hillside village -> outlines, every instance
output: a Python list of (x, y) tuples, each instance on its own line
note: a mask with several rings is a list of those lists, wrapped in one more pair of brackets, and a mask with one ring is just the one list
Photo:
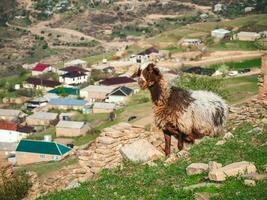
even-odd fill
[[(267, 185), (267, 151), (266, 146), (267, 120), (267, 5), (262, 1), (241, 1), (237, 3), (230, 1), (149, 1), (89, 1), (69, 0), (45, 1), (17, 0), (6, 4), (6, 11), (1, 15), (0, 38), (0, 173), (0, 186), (8, 186), (0, 191), (0, 199), (15, 199), (7, 194), (17, 195), (17, 199), (96, 199), (203, 199), (231, 199), (235, 194), (237, 199), (265, 199), (264, 195)], [(131, 77), (138, 68), (154, 62), (169, 85), (173, 85), (189, 90), (207, 90), (217, 93), (224, 98), (229, 106), (229, 118), (224, 129), (225, 135), (217, 138), (203, 137), (179, 152), (176, 148), (178, 142), (173, 140), (172, 147), (173, 151), (169, 157), (164, 156), (164, 137), (161, 130), (155, 127), (149, 92), (140, 89), (137, 78)], [(11, 190), (12, 180), (18, 181), (17, 189)], [(131, 191), (124, 188), (128, 183)], [(181, 181), (174, 180), (176, 175)], [(141, 188), (148, 190), (143, 193)]]

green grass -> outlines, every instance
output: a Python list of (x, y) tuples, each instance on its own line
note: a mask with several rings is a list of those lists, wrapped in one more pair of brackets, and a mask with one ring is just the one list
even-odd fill
[(89, 64), (95, 64), (102, 61), (103, 59), (107, 59), (108, 60), (112, 59), (112, 57), (113, 53), (112, 53), (108, 52), (110, 53), (105, 53), (93, 56), (85, 57), (87, 58), (81, 58)]
[(258, 84), (257, 86), (258, 80), (258, 75), (252, 75), (250, 76), (236, 77), (232, 78), (224, 79), (223, 83), (224, 85), (222, 89), (227, 93), (226, 99), (228, 103), (233, 104), (233, 103), (237, 103), (246, 99), (258, 93)]
[(37, 133), (35, 133), (29, 136), (28, 139), (39, 140), (43, 140), (45, 135), (51, 135), (53, 139), (56, 138), (56, 128), (53, 126), (51, 126), (45, 130), (41, 131)]
[(17, 172), (25, 170), (28, 171), (32, 171), (36, 172), (38, 176), (44, 176), (52, 172), (58, 171), (64, 167), (78, 163), (78, 159), (74, 158), (69, 158), (59, 161), (52, 161), (40, 163), (32, 164), (25, 165), (16, 169)]
[(125, 161), (123, 168), (119, 168), (108, 170), (104, 170), (98, 175), (97, 179), (84, 183), (78, 188), (66, 191), (55, 192), (46, 196), (38, 198), (41, 200), (57, 200), (62, 199), (67, 200), (76, 199), (74, 200), (93, 199), (176, 199), (193, 200), (195, 192), (205, 192), (214, 193), (218, 194), (211, 199), (236, 199), (240, 200), (251, 199), (264, 200), (266, 192), (267, 180), (263, 181), (257, 181), (256, 186), (252, 188), (248, 187), (243, 184), (243, 179), (235, 178), (231, 178), (224, 182), (222, 188), (207, 187), (195, 189), (191, 191), (183, 190), (184, 186), (205, 182), (206, 173), (190, 176), (186, 175), (185, 170), (188, 165), (193, 162), (207, 162), (211, 160), (220, 162), (224, 165), (231, 163), (245, 160), (252, 162), (256, 165), (258, 172), (263, 172), (263, 166), (267, 161), (267, 146), (262, 144), (267, 142), (266, 133), (267, 135), (267, 126), (262, 133), (250, 132), (254, 126), (244, 123), (233, 131), (235, 137), (229, 140), (222, 146), (214, 145), (220, 138), (209, 138), (200, 143), (193, 146), (189, 152), (189, 160), (179, 160), (170, 165), (164, 165), (162, 161), (156, 161), (157, 166), (152, 167), (145, 165), (132, 163)]
[(223, 41), (216, 44), (210, 45), (209, 44), (209, 49), (214, 51), (219, 50), (245, 50), (249, 51), (258, 50), (260, 48), (260, 44), (256, 41), (243, 41), (235, 40), (232, 40), (228, 41)]
[[(233, 70), (237, 70), (247, 68), (260, 68), (261, 66), (261, 58), (256, 58), (254, 59), (246, 60), (238, 62), (228, 62), (224, 63), (224, 65), (228, 66)], [(213, 65), (208, 66), (208, 67), (217, 69), (223, 64), (215, 64)]]

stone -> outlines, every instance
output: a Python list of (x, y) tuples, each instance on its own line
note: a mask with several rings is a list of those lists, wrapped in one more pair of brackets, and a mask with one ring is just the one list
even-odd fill
[(189, 165), (186, 169), (186, 170), (187, 175), (191, 176), (190, 175), (200, 174), (204, 172), (207, 172), (209, 167), (208, 168), (208, 164), (202, 163), (193, 163)]
[(87, 161), (91, 158), (88, 156), (79, 156), (79, 160), (86, 161)]
[(187, 158), (189, 155), (188, 151), (184, 150), (182, 150), (178, 152), (177, 155), (178, 158)]
[(234, 176), (247, 174), (256, 172), (256, 168), (254, 164), (251, 163), (246, 161), (241, 161), (243, 162), (238, 162), (230, 164), (218, 169), (213, 170), (210, 172), (209, 173), (209, 179), (215, 181), (222, 181), (226, 180), (226, 177), (229, 176)]
[(156, 163), (152, 161), (147, 161), (149, 162), (143, 163), (151, 167), (156, 167), (158, 165)]
[(210, 171), (221, 168), (222, 166), (222, 164), (220, 163), (218, 163), (214, 161), (209, 161), (208, 166), (209, 169), (208, 170)]
[(205, 192), (198, 192), (194, 194), (195, 200), (209, 200), (209, 195), (210, 197), (209, 193)]
[(177, 161), (177, 156), (176, 156), (173, 154), (171, 154), (164, 162), (164, 163), (169, 164), (171, 164)]
[(77, 180), (73, 180), (66, 188), (63, 189), (66, 190), (67, 190), (76, 188), (80, 186), (80, 184)]
[(164, 155), (158, 150), (150, 143), (147, 140), (141, 139), (133, 143), (125, 145), (120, 150), (120, 154), (121, 152), (122, 156), (134, 162), (146, 162), (146, 161), (158, 159)]
[(115, 130), (111, 130), (113, 131), (108, 132), (107, 131), (105, 135), (110, 137), (115, 138), (123, 137), (125, 134), (123, 132)]
[(264, 118), (260, 121), (264, 124), (267, 125), (267, 118)]
[(255, 173), (252, 173), (248, 174), (242, 176), (248, 179), (257, 180), (267, 180), (267, 174), (261, 174)]
[(256, 186), (256, 184), (255, 180), (244, 180), (244, 184), (247, 186), (253, 186), (251, 187)]
[(225, 140), (220, 140), (214, 145), (223, 145), (225, 142)]
[(73, 169), (73, 173), (76, 174), (86, 174), (87, 170), (86, 170), (83, 168), (76, 168), (78, 169)]
[(117, 140), (114, 140), (114, 139), (110, 137), (104, 136), (105, 137), (101, 137), (97, 138), (97, 141), (102, 144), (106, 145), (107, 143), (107, 145), (112, 144)]
[(227, 140), (233, 138), (235, 136), (230, 132), (228, 132), (224, 135), (223, 140)]

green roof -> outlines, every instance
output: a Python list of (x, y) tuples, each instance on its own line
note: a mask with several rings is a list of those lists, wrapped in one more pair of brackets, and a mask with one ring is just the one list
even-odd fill
[(21, 140), (18, 145), (16, 151), (21, 152), (25, 152), (42, 154), (59, 155), (63, 155), (71, 150), (72, 149), (64, 145), (56, 143), (57, 142), (52, 142), (33, 140)]
[(53, 89), (49, 91), (48, 92), (48, 93), (61, 94), (75, 95), (79, 95), (80, 94), (80, 90), (77, 88), (69, 88), (63, 87), (59, 87), (54, 89)]

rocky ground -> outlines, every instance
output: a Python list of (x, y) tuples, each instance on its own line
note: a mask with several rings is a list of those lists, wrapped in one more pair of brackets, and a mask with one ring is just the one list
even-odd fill
[[(147, 131), (143, 128), (139, 126), (130, 125), (126, 123), (122, 123), (112, 127), (104, 129), (98, 138), (89, 144), (78, 149), (74, 149), (69, 157), (79, 157), (79, 164), (69, 166), (40, 180), (34, 172), (29, 172), (33, 185), (29, 193), (28, 199), (34, 199), (41, 194), (45, 194), (57, 190), (74, 188), (79, 186), (81, 182), (96, 178), (98, 173), (103, 169), (110, 168), (123, 167), (123, 163), (124, 157), (133, 161), (141, 161), (146, 163), (150, 166), (155, 166), (154, 159), (163, 159), (165, 164), (171, 164), (180, 159), (188, 160), (188, 149), (181, 151), (176, 154), (172, 154), (168, 159), (164, 159), (163, 153), (164, 143), (163, 134), (158, 130)], [(246, 161), (236, 162), (224, 166), (220, 163), (214, 161), (206, 163), (193, 163), (186, 168), (187, 176), (208, 172), (208, 179), (217, 182), (224, 181), (227, 176), (234, 176), (242, 174), (246, 177), (245, 184), (250, 185), (255, 185), (253, 181), (258, 180), (266, 179), (266, 174), (257, 174), (255, 164)], [(267, 124), (267, 103), (253, 101), (245, 103), (238, 107), (231, 107), (230, 112), (229, 121), (225, 136), (214, 145), (222, 145), (235, 136), (231, 133), (236, 127), (245, 122), (253, 124), (254, 128), (252, 131), (262, 131), (264, 124)], [(208, 185), (197, 185), (197, 184), (184, 189), (191, 189), (195, 187), (203, 187)], [(172, 149), (176, 149), (176, 141), (173, 139)], [(196, 142), (199, 143), (206, 138)], [(216, 183), (215, 186), (220, 185)], [(141, 146), (143, 148), (137, 148)], [(202, 194), (197, 194), (201, 196)]]

